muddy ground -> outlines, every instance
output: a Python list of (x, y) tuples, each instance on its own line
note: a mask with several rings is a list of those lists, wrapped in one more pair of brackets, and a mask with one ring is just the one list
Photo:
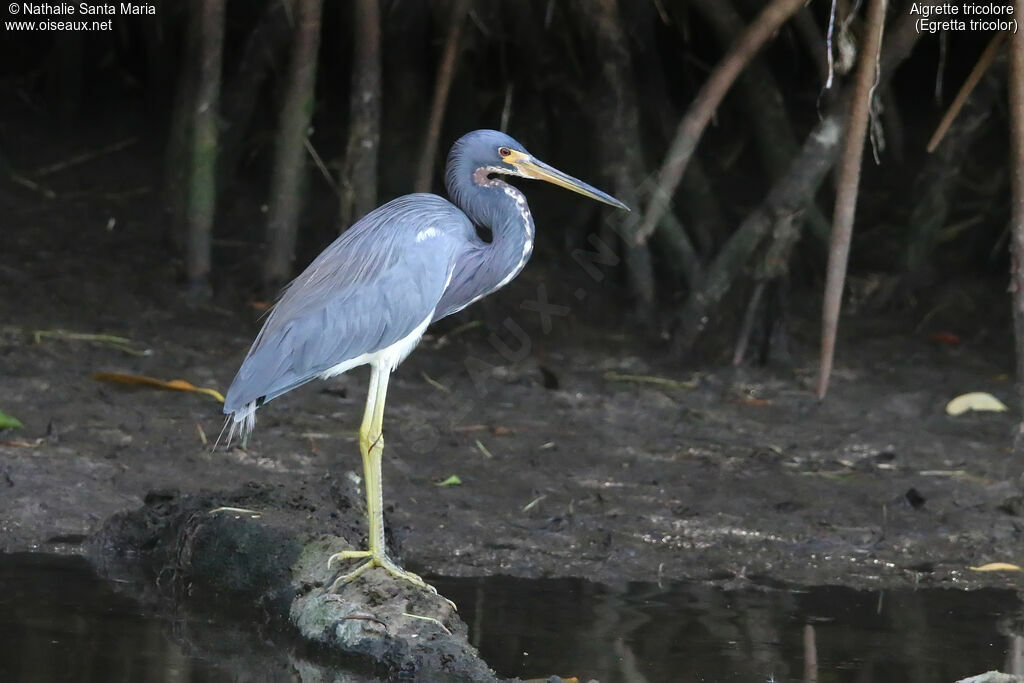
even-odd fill
[[(814, 293), (796, 295), (791, 362), (765, 368), (729, 368), (725, 351), (682, 363), (662, 344), (634, 331), (610, 287), (586, 281), (576, 263), (549, 258), (532, 265), (512, 287), (434, 329), (392, 378), (385, 427), (384, 491), (390, 534), (406, 567), (428, 575), (575, 576), (602, 582), (684, 580), (741, 583), (749, 579), (876, 588), (906, 585), (1017, 586), (1017, 574), (971, 572), (968, 567), (1023, 557), (1024, 489), (1019, 465), (1008, 448), (1017, 413), (946, 416), (945, 402), (966, 391), (990, 391), (1012, 406), (1012, 359), (1005, 316), (989, 326), (978, 302), (965, 293), (954, 306), (846, 320), (831, 394), (823, 404), (812, 397), (817, 334)], [(249, 483), (278, 487), (272, 500), (310, 505), (308, 493), (354, 482), (360, 468), (356, 437), (365, 395), (366, 369), (307, 386), (264, 406), (249, 445), (211, 448), (223, 424), (218, 403), (207, 395), (108, 384), (90, 377), (97, 372), (131, 373), (225, 390), (259, 326), (252, 294), (236, 284), (240, 269), (218, 273), (214, 300), (198, 306), (180, 297), (176, 263), (159, 241), (158, 175), (145, 149), (136, 145), (103, 160), (47, 177), (44, 191), (10, 183), (0, 186), (4, 215), (0, 253), (0, 410), (21, 419), (25, 428), (0, 434), (0, 551), (76, 552), (113, 514), (141, 507), (146, 497), (235, 490)], [(333, 534), (332, 499), (312, 503), (309, 518)], [(540, 287), (563, 307), (546, 323), (535, 311)], [(56, 331), (123, 336), (131, 340), (128, 350), (103, 341), (75, 339)], [(217, 255), (227, 263), (246, 245), (221, 244)], [(954, 346), (930, 335), (955, 331), (965, 342)], [(29, 158), (15, 146), (13, 160)], [(461, 485), (439, 485), (455, 475)]]
[[(385, 490), (388, 520), (405, 564), (429, 575), (579, 576), (599, 581), (682, 579), (738, 579), (756, 574), (796, 583), (879, 587), (902, 584), (1004, 582), (1012, 579), (969, 573), (968, 566), (1020, 558), (1022, 497), (1019, 467), (1007, 449), (1014, 415), (971, 414), (954, 419), (942, 412), (947, 399), (965, 391), (986, 390), (1011, 400), (1006, 360), (968, 348), (955, 351), (891, 334), (847, 341), (832, 394), (820, 405), (806, 388), (813, 368), (809, 355), (796, 370), (678, 369), (629, 336), (586, 330), (587, 337), (560, 336), (545, 342), (559, 388), (549, 390), (535, 358), (509, 365), (488, 345), (485, 328), (474, 328), (441, 347), (431, 339), (393, 376), (386, 429)], [(66, 283), (65, 304), (28, 285), (5, 301), (2, 386), (3, 410), (23, 421), (25, 429), (4, 432), (0, 470), (0, 549), (71, 553), (113, 513), (140, 506), (149, 492), (231, 489), (252, 481), (301, 491), (311, 482), (360, 475), (355, 431), (361, 416), (365, 372), (304, 388), (267, 405), (248, 448), (210, 449), (223, 423), (217, 403), (205, 395), (127, 388), (90, 379), (95, 371), (126, 372), (226, 388), (255, 328), (248, 311), (157, 308), (123, 280), (93, 281), (82, 287)], [(152, 354), (138, 358), (100, 344), (32, 337), (41, 328), (124, 335)], [(696, 382), (693, 390), (606, 378), (637, 375)], [(31, 260), (12, 261), (8, 251), (2, 269), (37, 280)], [(464, 366), (467, 357), (490, 365), (490, 374), (475, 382)], [(439, 485), (454, 474), (462, 485)]]

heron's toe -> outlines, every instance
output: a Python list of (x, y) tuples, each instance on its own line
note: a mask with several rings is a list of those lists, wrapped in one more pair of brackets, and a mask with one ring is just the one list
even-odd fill
[(351, 559), (358, 559), (371, 557), (371, 551), (367, 550), (347, 550), (345, 551), (341, 551), (330, 556), (327, 562), (328, 569), (331, 569), (333, 565), (336, 561)]

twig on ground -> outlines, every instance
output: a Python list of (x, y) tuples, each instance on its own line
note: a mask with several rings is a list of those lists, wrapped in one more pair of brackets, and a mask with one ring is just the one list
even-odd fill
[(696, 388), (699, 383), (695, 380), (685, 381), (656, 376), (629, 374), (622, 374), (614, 372), (606, 372), (602, 377), (607, 381), (626, 382), (642, 384), (650, 384), (678, 390), (691, 390)]

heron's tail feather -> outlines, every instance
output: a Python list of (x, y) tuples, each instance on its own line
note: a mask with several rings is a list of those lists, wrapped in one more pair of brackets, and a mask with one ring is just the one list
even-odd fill
[(232, 412), (227, 419), (229, 426), (227, 442), (227, 447), (231, 444), (237, 434), (241, 436), (243, 446), (254, 429), (256, 420), (255, 414), (257, 409), (262, 402), (257, 400), (245, 404), (240, 408)]

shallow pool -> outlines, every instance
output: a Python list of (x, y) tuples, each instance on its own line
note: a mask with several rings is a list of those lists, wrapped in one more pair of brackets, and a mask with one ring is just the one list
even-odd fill
[[(480, 654), (500, 675), (539, 678), (555, 674), (605, 682), (765, 681), (940, 682), (995, 669), (1020, 671), (1023, 648), (1019, 630), (1020, 600), (1015, 592), (936, 590), (865, 592), (835, 587), (790, 588), (749, 585), (731, 590), (687, 583), (602, 585), (571, 579), (532, 580), (497, 577), (478, 579), (431, 578), (431, 582), (458, 604)], [(261, 626), (231, 618), (147, 608), (132, 598), (142, 586), (118, 585), (97, 578), (83, 559), (20, 554), (0, 556), (0, 682), (266, 681), (307, 680), (311, 665), (304, 654), (272, 641)], [(357, 671), (346, 671), (344, 662), (336, 662), (339, 681), (375, 680)]]

